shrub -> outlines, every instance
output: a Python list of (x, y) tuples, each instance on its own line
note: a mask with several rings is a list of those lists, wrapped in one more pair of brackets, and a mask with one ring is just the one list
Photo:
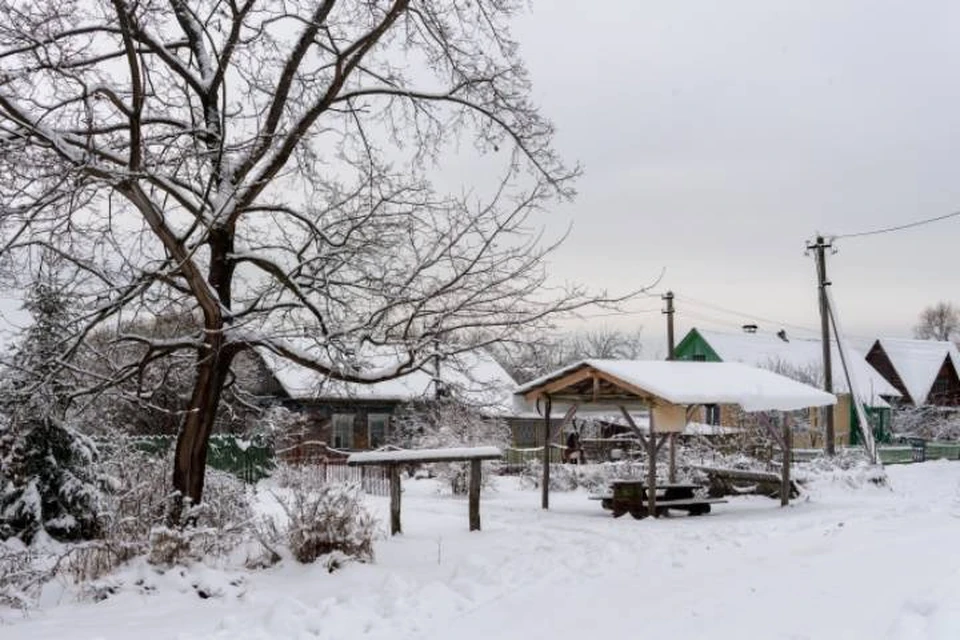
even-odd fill
[(374, 560), (373, 543), (377, 535), (377, 520), (364, 508), (362, 491), (358, 484), (331, 484), (316, 488), (308, 488), (303, 485), (291, 488), (288, 496), (274, 494), (287, 517), (286, 528), (278, 529), (274, 521), (267, 521), (265, 535), (261, 536), (268, 548), (278, 540), (284, 541), (295, 559), (302, 563), (311, 563), (328, 554), (335, 554), (329, 567), (332, 571), (347, 558), (364, 562)]

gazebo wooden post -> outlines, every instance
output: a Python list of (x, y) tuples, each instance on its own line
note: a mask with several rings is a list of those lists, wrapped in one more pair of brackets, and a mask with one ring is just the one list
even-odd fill
[(669, 477), (668, 479), (670, 483), (676, 483), (676, 451), (677, 433), (672, 431), (669, 435)]
[(391, 535), (395, 535), (402, 532), (401, 525), (401, 487), (399, 465), (395, 463), (389, 463), (388, 469), (390, 484), (390, 502), (391, 524)]
[(781, 486), (780, 490), (781, 506), (787, 506), (789, 503), (791, 481), (790, 480), (790, 469), (792, 454), (792, 434), (789, 419), (789, 413), (785, 412), (782, 415), (782, 463)]
[(479, 503), (480, 505), (481, 473), (481, 462), (478, 458), (470, 461), (469, 496), (469, 531), (477, 531), (481, 529)]
[(649, 514), (653, 517), (657, 517), (656, 506), (656, 471), (657, 441), (655, 429), (654, 410), (652, 402), (649, 406), (649, 433), (647, 445), (648, 445), (648, 471), (647, 475), (648, 507)]
[(544, 394), (544, 445), (542, 461), (542, 509), (549, 509), (549, 491), (550, 469), (550, 450), (551, 428), (551, 415), (552, 401), (550, 395)]

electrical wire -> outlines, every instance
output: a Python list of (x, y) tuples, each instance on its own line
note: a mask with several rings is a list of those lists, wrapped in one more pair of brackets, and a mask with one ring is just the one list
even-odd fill
[(711, 303), (693, 298), (685, 294), (683, 295), (675, 294), (678, 300), (726, 314), (762, 322), (819, 335), (821, 329), (788, 323), (782, 321), (724, 307)]
[(648, 309), (626, 310), (618, 311), (600, 312), (592, 314), (578, 314), (576, 317), (580, 319), (592, 319), (610, 317), (620, 317), (633, 315), (659, 312), (660, 308), (652, 308)]
[(876, 235), (894, 232), (924, 225), (955, 217), (960, 215), (960, 210), (954, 212), (934, 217), (894, 226), (881, 228), (867, 231), (852, 233), (833, 235), (831, 239), (837, 239), (861, 237)]

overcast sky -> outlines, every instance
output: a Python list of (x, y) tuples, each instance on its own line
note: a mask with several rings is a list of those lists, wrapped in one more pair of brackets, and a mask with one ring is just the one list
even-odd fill
[[(694, 325), (733, 329), (751, 319), (717, 309), (732, 309), (758, 318), (762, 328), (799, 334), (819, 327), (813, 260), (804, 256), (804, 244), (817, 232), (847, 234), (960, 210), (960, 3), (938, 0), (917, 3), (870, 0), (789, 1), (759, 0), (684, 0), (679, 2), (540, 0), (517, 22), (515, 32), (534, 84), (534, 97), (558, 128), (557, 148), (570, 162), (584, 165), (578, 199), (551, 212), (551, 225), (559, 233), (572, 224), (571, 236), (550, 267), (556, 278), (623, 292), (651, 282), (665, 269), (660, 287), (677, 293), (678, 336)], [(916, 229), (867, 238), (840, 240), (828, 266), (846, 331), (862, 340), (879, 335), (908, 336), (921, 308), (940, 299), (960, 302), (957, 272), (960, 217)], [(663, 354), (663, 321), (658, 298), (631, 303), (633, 314), (592, 320), (631, 329), (641, 324), (650, 339), (649, 356)], [(15, 305), (0, 301), (0, 311)]]
[[(772, 330), (783, 324), (818, 327), (814, 262), (804, 255), (804, 243), (818, 231), (830, 234), (857, 232), (960, 210), (960, 3), (943, 1), (917, 3), (840, 0), (826, 2), (708, 1), (663, 2), (550, 0), (537, 2), (515, 30), (533, 79), (535, 98), (558, 128), (557, 146), (564, 156), (584, 166), (578, 199), (553, 213), (558, 229), (572, 222), (572, 235), (551, 268), (556, 276), (618, 291), (644, 284), (666, 268), (662, 286), (678, 293), (680, 335), (692, 325), (737, 326), (748, 320), (708, 307), (704, 303), (779, 321), (757, 323)], [(922, 306), (941, 299), (960, 301), (956, 270), (960, 217), (917, 229), (867, 238), (840, 240), (828, 266), (846, 331), (857, 336), (908, 335)], [(631, 307), (652, 312), (605, 320), (625, 326), (642, 324), (653, 341), (662, 335), (658, 300), (644, 300)]]

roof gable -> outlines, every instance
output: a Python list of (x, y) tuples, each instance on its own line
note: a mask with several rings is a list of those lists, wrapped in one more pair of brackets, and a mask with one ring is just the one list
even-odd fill
[(943, 366), (948, 363), (956, 371), (960, 371), (960, 353), (952, 342), (946, 341), (882, 338), (877, 341), (899, 376), (904, 386), (916, 405), (926, 403), (935, 381)]

